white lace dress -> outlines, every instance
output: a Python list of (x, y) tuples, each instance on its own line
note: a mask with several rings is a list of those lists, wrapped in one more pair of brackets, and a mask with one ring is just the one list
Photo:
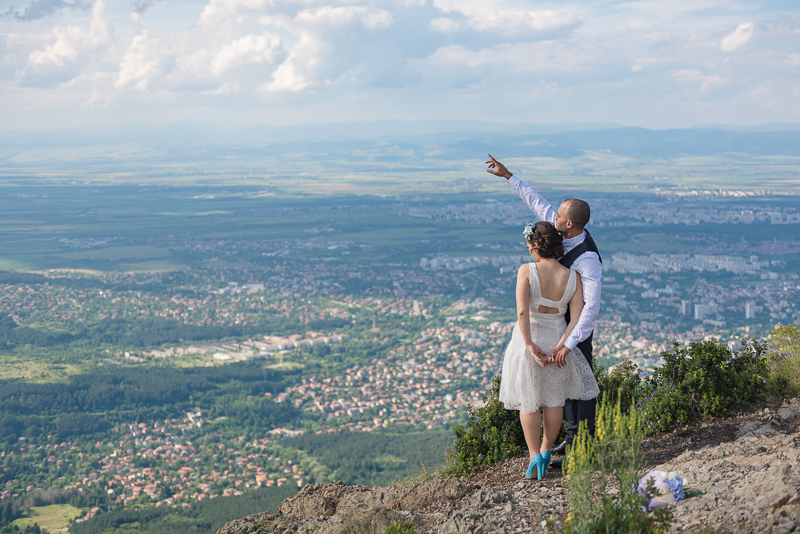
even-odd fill
[[(575, 348), (567, 355), (566, 365), (560, 368), (552, 362), (543, 368), (528, 354), (518, 323), (514, 327), (511, 340), (505, 350), (499, 397), (506, 409), (532, 413), (542, 406), (553, 407), (564, 406), (565, 399), (588, 400), (599, 395), (599, 389), (589, 364), (579, 349)], [(530, 263), (530, 320), (532, 341), (548, 354), (557, 345), (567, 326), (564, 316), (568, 308), (568, 304), (576, 289), (576, 271), (571, 271), (564, 293), (559, 301), (553, 301), (542, 297), (536, 263)], [(547, 314), (537, 311), (540, 305), (559, 309), (558, 313)]]

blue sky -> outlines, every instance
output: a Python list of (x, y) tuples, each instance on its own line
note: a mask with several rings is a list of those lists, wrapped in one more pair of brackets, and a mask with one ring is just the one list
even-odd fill
[(0, 129), (9, 130), (79, 126), (192, 121), (276, 125), (390, 119), (427, 120), (459, 119), (532, 123), (614, 123), (652, 128), (670, 128), (706, 124), (757, 124), (800, 121), (800, 3), (793, 1), (666, 0), (559, 2), (452, 0), (0, 0)]

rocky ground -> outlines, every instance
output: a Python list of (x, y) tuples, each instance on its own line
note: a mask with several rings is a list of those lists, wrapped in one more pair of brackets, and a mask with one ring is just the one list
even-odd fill
[[(339, 533), (384, 532), (389, 525), (402, 521), (415, 524), (417, 533), (464, 534), (545, 532), (544, 522), (549, 518), (564, 519), (569, 509), (562, 474), (556, 470), (549, 470), (544, 480), (527, 480), (522, 476), (528, 462), (520, 457), (483, 470), (473, 477), (456, 479), (436, 479), (389, 487), (347, 486), (337, 482), (304, 487), (296, 496), (283, 502), (276, 513), (264, 512), (225, 524), (216, 534)], [(672, 507), (676, 521), (673, 527), (674, 532), (787, 533), (800, 530), (800, 402), (796, 399), (783, 405), (762, 406), (754, 412), (711, 422), (645, 442), (643, 446), (649, 469), (678, 472), (683, 478), (684, 486), (704, 493), (680, 502)]]

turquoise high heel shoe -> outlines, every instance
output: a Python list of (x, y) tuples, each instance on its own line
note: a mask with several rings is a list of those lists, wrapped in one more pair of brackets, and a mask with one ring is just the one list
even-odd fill
[(548, 450), (539, 454), (540, 458), (537, 468), (537, 476), (539, 480), (543, 479), (545, 475), (547, 467), (550, 462), (551, 456), (551, 452)]
[[(532, 478), (534, 470), (539, 466), (542, 460), (542, 454), (538, 454), (532, 458), (530, 462), (529, 466), (525, 474), (525, 478)], [(538, 478), (542, 477), (537, 474)]]

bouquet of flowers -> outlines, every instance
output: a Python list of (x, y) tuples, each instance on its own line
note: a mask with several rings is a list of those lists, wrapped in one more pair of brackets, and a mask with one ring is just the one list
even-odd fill
[[(647, 504), (643, 509), (647, 511), (657, 508), (662, 508), (668, 505), (672, 505), (684, 499), (685, 495), (682, 478), (676, 472), (650, 471), (638, 482), (638, 494), (649, 498)], [(652, 480), (652, 491), (648, 493), (648, 483)]]

